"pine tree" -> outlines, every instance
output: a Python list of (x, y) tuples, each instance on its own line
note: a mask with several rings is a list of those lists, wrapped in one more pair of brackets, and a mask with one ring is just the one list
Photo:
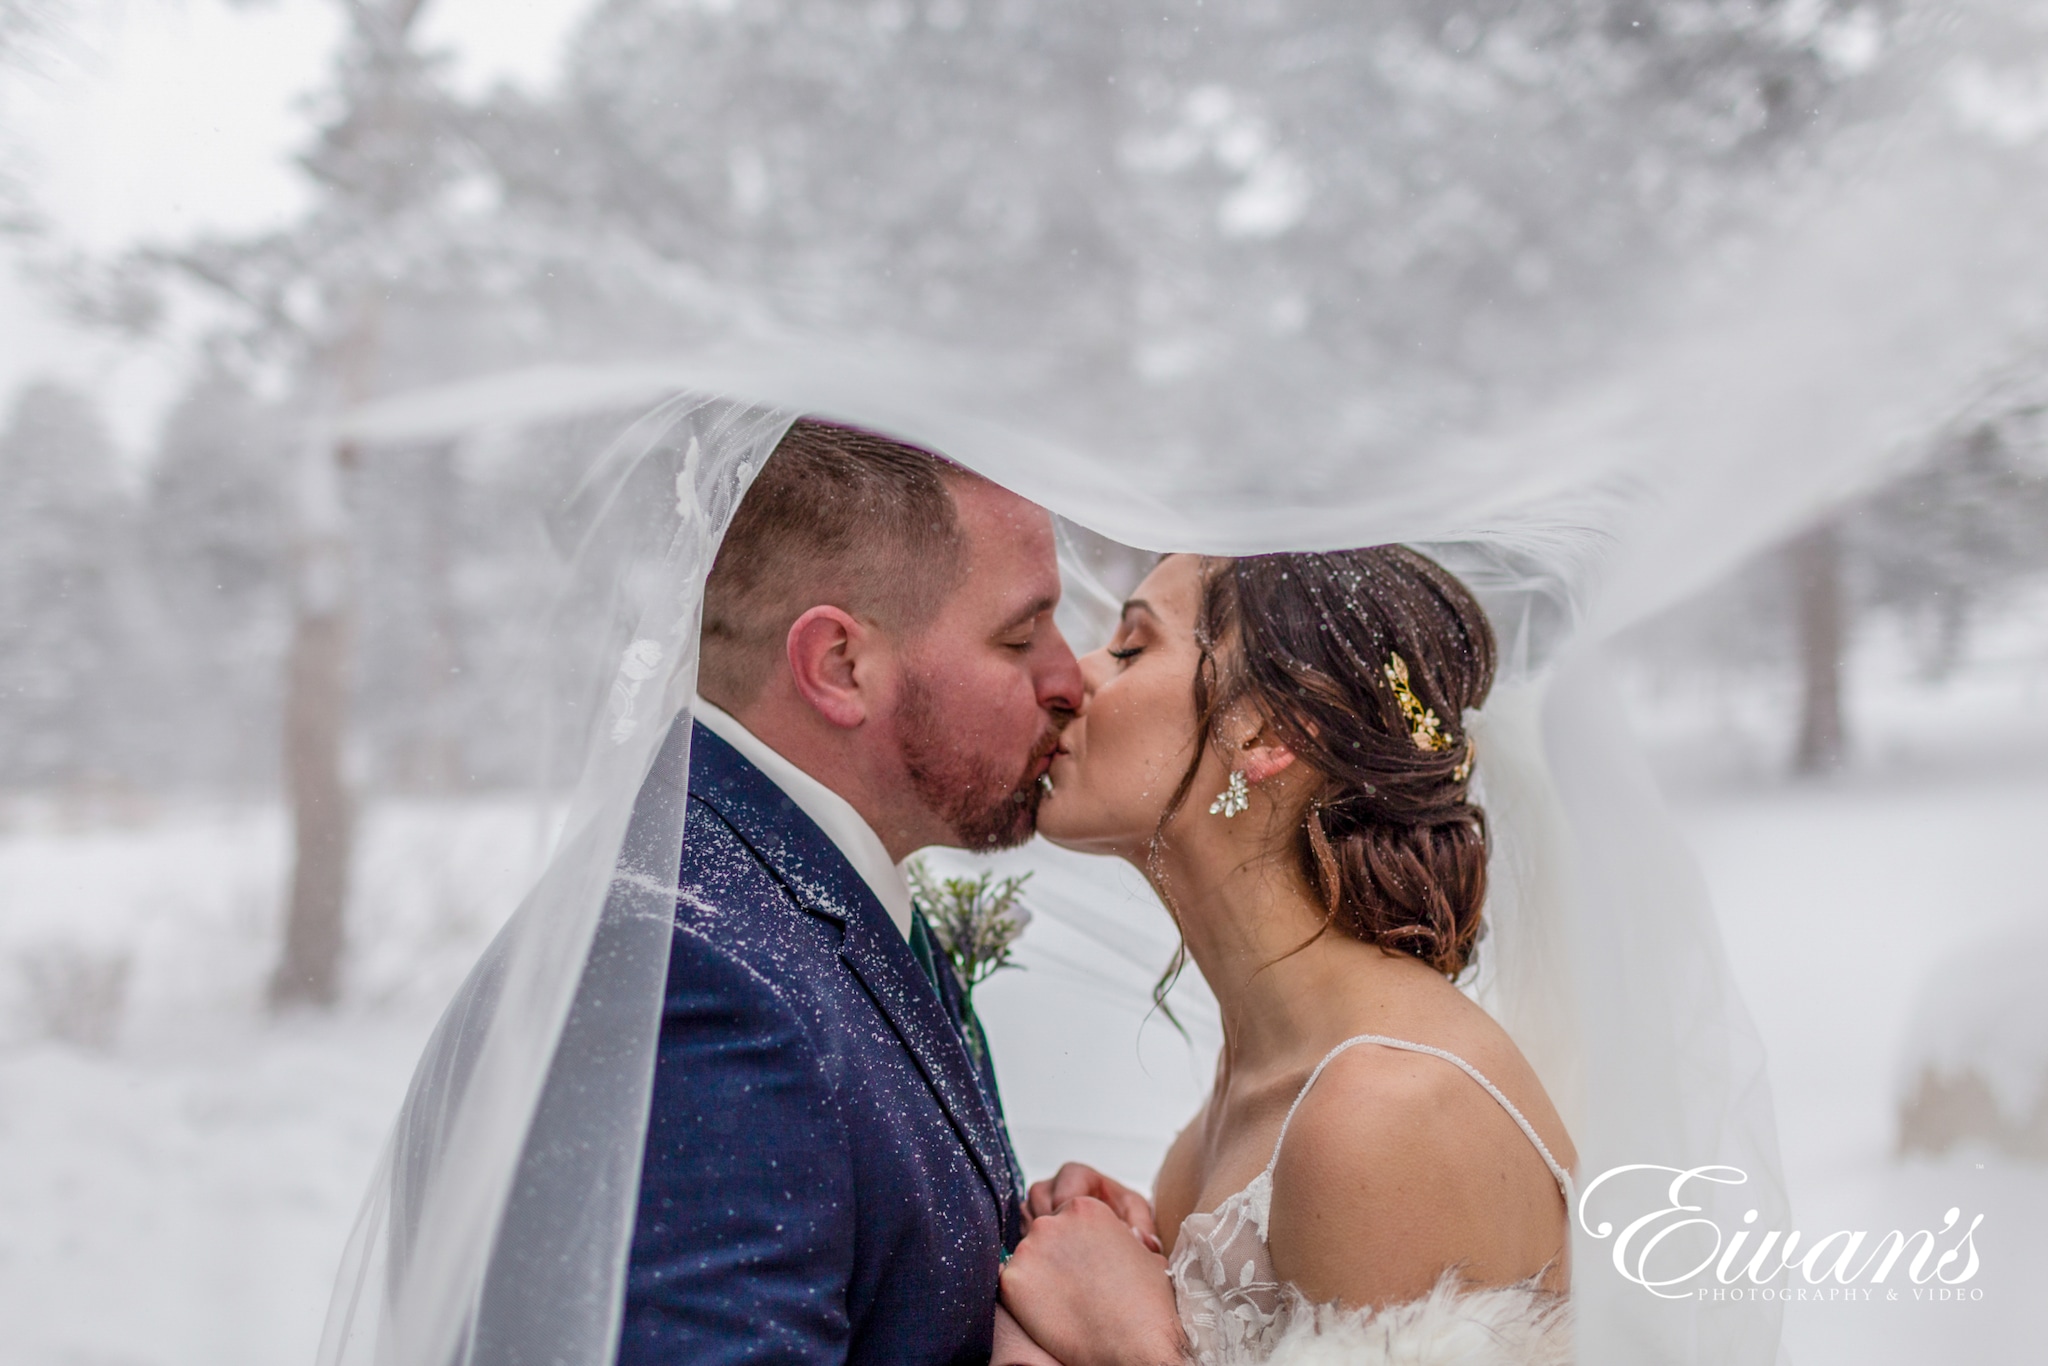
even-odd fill
[(143, 535), (157, 607), (153, 654), (165, 697), (164, 725), (154, 746), (159, 773), (174, 781), (268, 789), (277, 782), (280, 673), (289, 623), (286, 575), (289, 525), (285, 483), (291, 451), (288, 417), (260, 399), (223, 367), (205, 367), (165, 420), (149, 481)]
[[(2025, 392), (1997, 403), (1989, 414), (1975, 413), (1938, 439), (1924, 464), (1853, 508), (1847, 524), (1863, 602), (1868, 610), (1895, 613), (1917, 628), (1924, 672), (1935, 679), (1946, 675), (1965, 654), (1972, 618), (2048, 574), (2048, 403)], [(2040, 382), (2048, 385), (2048, 365), (2044, 365)]]
[(358, 795), (343, 759), (351, 717), (357, 628), (356, 551), (349, 486), (357, 453), (333, 432), (338, 416), (387, 388), (398, 374), (413, 383), (438, 377), (433, 364), (420, 362), (445, 338), (408, 328), (416, 291), (452, 293), (467, 276), (444, 217), (445, 197), (460, 168), (434, 60), (418, 46), (418, 22), (428, 0), (339, 0), (347, 22), (331, 88), (324, 93), (317, 136), (300, 161), (313, 183), (312, 205), (301, 220), (259, 238), (213, 238), (149, 255), (179, 276), (211, 288), (242, 313), (242, 345), (282, 360), (293, 376), (301, 421), (292, 441), (291, 631), (285, 658), (281, 754), (294, 831), (294, 859), (283, 952), (270, 986), (274, 1005), (330, 1004), (339, 997)]
[(124, 690), (133, 663), (123, 650), (133, 627), (132, 510), (119, 482), (115, 448), (97, 410), (85, 396), (59, 385), (39, 382), (22, 389), (0, 442), (0, 622), (0, 775), (13, 782), (44, 784), (123, 778), (129, 727), (123, 714)]
[(1034, 392), (1060, 391), (1075, 428), (1106, 447), (1200, 429), (1221, 447), (1267, 449), (1347, 470), (1363, 447), (1410, 448), (1447, 422), (1468, 426), (1612, 345), (1609, 310), (1633, 298), (1665, 263), (1770, 198), (1773, 171), (1830, 122), (1882, 10), (1824, 3), (1662, 7), (1631, 0), (1489, 0), (1450, 11), (1431, 0), (1272, 0), (1231, 6), (1175, 0), (1141, 10), (1064, 0), (1039, 5), (740, 0), (717, 6), (610, 0), (584, 26), (554, 99), (502, 98), (473, 126), (519, 219), (603, 252), (561, 250), (561, 286), (637, 335), (674, 343), (778, 331), (968, 347), (991, 368), (1030, 368)]

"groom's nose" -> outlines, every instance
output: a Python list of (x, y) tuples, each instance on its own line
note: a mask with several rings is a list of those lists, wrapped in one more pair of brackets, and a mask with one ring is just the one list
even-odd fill
[(1052, 713), (1063, 722), (1081, 709), (1085, 693), (1085, 684), (1079, 662), (1057, 626), (1047, 623), (1049, 628), (1036, 678), (1037, 696), (1040, 707)]

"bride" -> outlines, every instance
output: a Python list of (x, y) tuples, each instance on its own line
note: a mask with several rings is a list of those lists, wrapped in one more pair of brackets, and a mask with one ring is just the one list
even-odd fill
[(1339, 1348), (1345, 1361), (1569, 1361), (1565, 1291), (1573, 1145), (1535, 1073), (1502, 1028), (1454, 985), (1481, 940), (1487, 852), (1486, 815), (1469, 797), (1475, 749), (1462, 720), (1490, 690), (1496, 651), (1485, 617), (1462, 583), (1426, 557), (1396, 545), (1359, 550), (1222, 560), (1170, 555), (1137, 588), (1109, 645), (1083, 660), (1088, 700), (1053, 761), (1039, 831), (1064, 847), (1119, 856), (1144, 871), (1219, 1003), (1225, 1039), (1211, 1096), (1173, 1143), (1157, 1176), (1153, 1204), (1089, 1168), (1071, 1164), (1029, 1192), (1030, 1231), (1006, 1267), (995, 1363), (1243, 1362)]

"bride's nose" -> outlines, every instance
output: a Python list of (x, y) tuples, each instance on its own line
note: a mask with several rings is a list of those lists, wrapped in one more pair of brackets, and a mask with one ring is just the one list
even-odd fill
[(1079, 662), (1082, 682), (1082, 711), (1097, 690), (1112, 675), (1114, 662), (1105, 646), (1082, 657)]

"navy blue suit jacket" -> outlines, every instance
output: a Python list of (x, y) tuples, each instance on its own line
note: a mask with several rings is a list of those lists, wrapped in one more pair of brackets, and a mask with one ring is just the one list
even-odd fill
[(619, 1359), (621, 1366), (696, 1366), (700, 1363), (986, 1363), (1001, 1259), (1021, 1235), (1020, 1185), (991, 1071), (962, 1042), (958, 986), (942, 965), (936, 992), (886, 911), (828, 838), (767, 777), (714, 734), (694, 726), (684, 849)]

